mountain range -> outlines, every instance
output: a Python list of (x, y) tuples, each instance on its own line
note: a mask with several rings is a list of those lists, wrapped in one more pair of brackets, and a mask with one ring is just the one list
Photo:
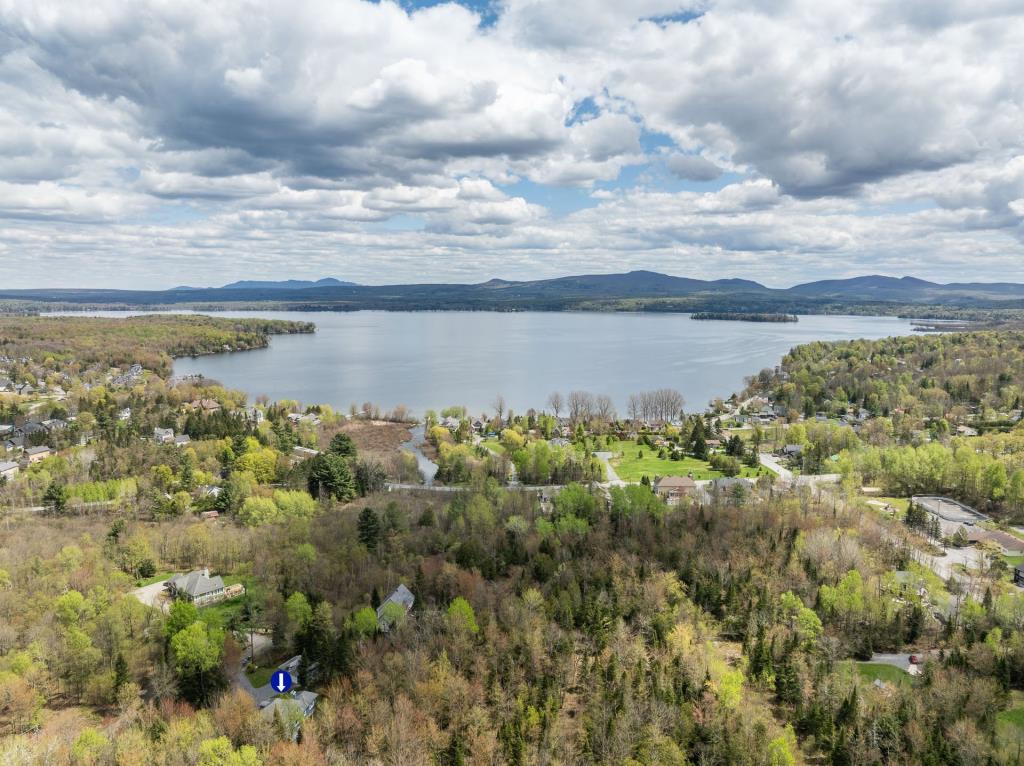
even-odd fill
[(219, 288), (180, 287), (170, 290), (38, 289), (0, 290), (0, 299), (99, 306), (147, 306), (188, 304), (216, 308), (218, 304), (267, 304), (300, 310), (347, 310), (370, 309), (401, 310), (442, 309), (465, 310), (566, 310), (574, 309), (673, 311), (729, 309), (735, 311), (785, 311), (797, 313), (820, 313), (844, 307), (880, 307), (891, 313), (896, 306), (923, 306), (1024, 309), (1024, 283), (964, 283), (942, 284), (916, 278), (873, 275), (808, 282), (779, 290), (745, 279), (702, 280), (647, 271), (632, 271), (627, 273), (570, 276), (526, 281), (496, 279), (476, 284), (421, 284), (365, 286), (330, 278), (318, 280), (238, 281)]
[[(348, 287), (357, 286), (357, 283), (339, 280), (334, 278), (323, 278), (315, 281), (290, 279), (277, 281), (243, 280), (224, 285), (220, 289), (228, 290), (251, 289), (278, 289), (287, 290), (304, 289), (318, 287)], [(180, 286), (171, 289), (175, 291), (183, 291), (205, 289), (188, 286)]]

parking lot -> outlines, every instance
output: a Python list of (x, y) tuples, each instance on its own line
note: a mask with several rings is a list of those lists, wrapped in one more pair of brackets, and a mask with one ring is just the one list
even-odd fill
[(981, 521), (987, 521), (989, 517), (957, 501), (950, 498), (934, 496), (913, 496), (911, 500), (942, 520), (955, 523), (971, 525)]

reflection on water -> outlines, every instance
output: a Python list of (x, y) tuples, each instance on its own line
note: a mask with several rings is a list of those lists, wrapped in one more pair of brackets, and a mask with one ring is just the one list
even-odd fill
[(631, 393), (663, 387), (681, 390), (690, 411), (702, 410), (713, 397), (726, 397), (743, 388), (745, 377), (774, 366), (791, 347), (814, 340), (873, 338), (912, 333), (911, 322), (891, 317), (801, 316), (799, 322), (780, 324), (690, 320), (688, 315), (563, 312), (225, 312), (216, 316), (256, 316), (316, 322), (317, 334), (273, 337), (268, 349), (176, 361), (177, 374), (200, 373), (256, 396), (329, 404), (341, 410), (370, 401), (385, 410), (403, 404), (416, 414), (450, 405), (465, 405), (475, 416), (488, 410), (499, 392), (515, 412), (544, 407), (551, 391), (583, 390), (609, 395), (622, 413)]
[(411, 433), (410, 440), (400, 446), (414, 455), (420, 472), (423, 477), (424, 484), (428, 486), (432, 485), (438, 469), (438, 465), (429, 459), (422, 451), (419, 445), (423, 444), (425, 437), (425, 426), (421, 424), (411, 429)]

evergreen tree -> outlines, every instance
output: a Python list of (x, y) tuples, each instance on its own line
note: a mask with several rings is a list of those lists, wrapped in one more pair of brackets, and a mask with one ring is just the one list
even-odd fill
[(115, 660), (114, 669), (115, 676), (114, 679), (114, 688), (115, 694), (130, 680), (128, 664), (121, 652), (118, 652)]
[(327, 451), (332, 454), (347, 458), (352, 458), (356, 457), (357, 451), (355, 444), (349, 435), (343, 432), (338, 432), (332, 439)]
[(332, 497), (342, 502), (350, 500), (356, 496), (356, 486), (348, 462), (344, 457), (331, 453), (324, 453), (312, 458), (308, 480), (308, 486), (310, 494), (317, 498)]
[(360, 542), (370, 550), (375, 551), (379, 543), (381, 532), (381, 526), (379, 518), (375, 511), (371, 507), (366, 507), (360, 513), (357, 524), (358, 536)]
[(69, 496), (66, 486), (53, 480), (47, 488), (43, 496), (43, 503), (51, 513), (58, 514), (63, 514), (67, 508)]

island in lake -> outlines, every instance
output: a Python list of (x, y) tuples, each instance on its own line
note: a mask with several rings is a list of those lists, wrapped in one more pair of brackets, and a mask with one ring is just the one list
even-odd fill
[(737, 321), (769, 323), (795, 323), (799, 321), (796, 315), (783, 313), (719, 312), (696, 312), (691, 314), (691, 320), (714, 320)]

